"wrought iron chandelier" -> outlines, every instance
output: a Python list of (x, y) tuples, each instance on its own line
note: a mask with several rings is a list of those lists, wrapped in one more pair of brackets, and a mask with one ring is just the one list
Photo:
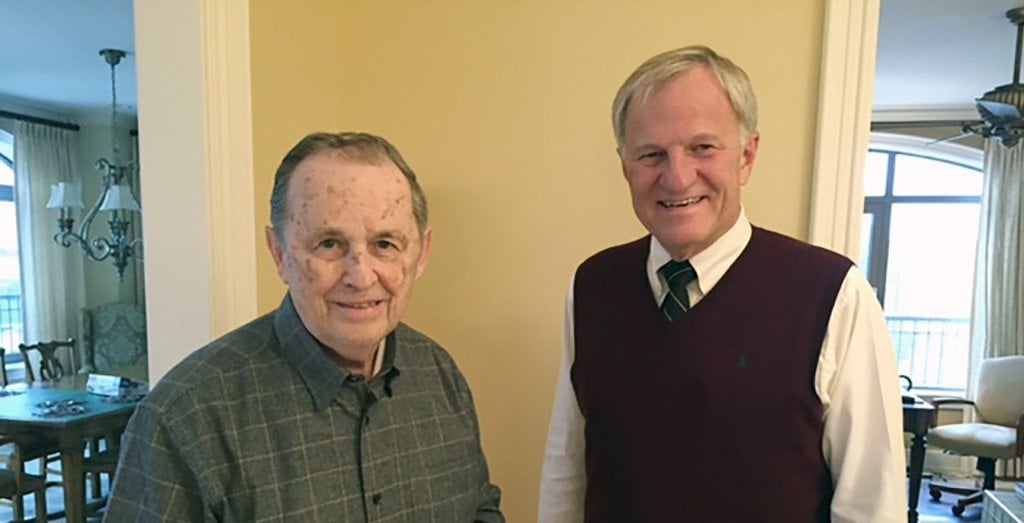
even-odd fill
[[(80, 246), (85, 256), (98, 262), (111, 258), (121, 281), (127, 265), (133, 255), (137, 257), (137, 249), (141, 248), (142, 239), (132, 239), (131, 228), (132, 222), (130, 213), (140, 211), (140, 207), (128, 184), (128, 174), (138, 166), (136, 162), (121, 163), (117, 127), (117, 97), (115, 67), (125, 55), (125, 51), (114, 49), (103, 49), (98, 52), (110, 66), (111, 84), (111, 159), (100, 158), (94, 167), (101, 172), (103, 177), (101, 192), (95, 203), (85, 215), (77, 232), (73, 230), (74, 219), (72, 210), (84, 208), (79, 184), (62, 182), (52, 185), (47, 207), (61, 209), (58, 220), (59, 230), (54, 237), (54, 241), (63, 247)], [(111, 232), (110, 239), (100, 237), (90, 238), (90, 227), (97, 214), (102, 211), (110, 213), (108, 221)]]

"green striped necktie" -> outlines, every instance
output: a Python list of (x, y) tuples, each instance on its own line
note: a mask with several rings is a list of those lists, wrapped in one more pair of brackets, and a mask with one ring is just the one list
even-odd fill
[(661, 310), (667, 320), (674, 321), (679, 318), (691, 308), (687, 291), (687, 285), (696, 279), (697, 275), (691, 264), (687, 261), (678, 262), (671, 260), (658, 269), (668, 284), (668, 292), (661, 305)]

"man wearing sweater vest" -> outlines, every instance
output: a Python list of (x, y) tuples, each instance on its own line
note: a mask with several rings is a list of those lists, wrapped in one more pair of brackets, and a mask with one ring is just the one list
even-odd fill
[(729, 60), (700, 45), (661, 53), (641, 65), (620, 88), (613, 105), (613, 123), (623, 172), (630, 189), (635, 214), (651, 235), (598, 253), (579, 265), (567, 297), (565, 351), (555, 399), (542, 476), (539, 522), (699, 522), (872, 523), (906, 521), (905, 463), (897, 366), (881, 308), (863, 275), (846, 257), (749, 224), (739, 194), (751, 175), (759, 144), (755, 97), (747, 75)]

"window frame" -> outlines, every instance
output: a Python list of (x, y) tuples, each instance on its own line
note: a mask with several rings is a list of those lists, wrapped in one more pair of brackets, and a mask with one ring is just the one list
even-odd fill
[[(872, 132), (868, 152), (887, 153), (884, 194), (880, 196), (864, 196), (864, 206), (862, 216), (870, 213), (873, 217), (871, 231), (860, 231), (864, 235), (870, 235), (869, 252), (861, 255), (867, 257), (869, 266), (861, 268), (874, 289), (881, 305), (885, 303), (892, 209), (894, 204), (915, 203), (961, 203), (982, 204), (982, 195), (973, 196), (953, 195), (893, 195), (896, 172), (896, 158), (900, 155), (911, 156), (949, 163), (977, 171), (982, 176), (984, 169), (984, 154), (982, 150), (946, 142), (937, 142), (929, 138)], [(922, 387), (925, 391), (964, 392), (953, 387), (932, 388)]]

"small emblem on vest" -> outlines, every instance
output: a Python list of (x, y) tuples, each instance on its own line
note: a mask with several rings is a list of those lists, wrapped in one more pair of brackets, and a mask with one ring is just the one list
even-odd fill
[(748, 367), (750, 362), (749, 357), (745, 354), (741, 354), (739, 357), (739, 368), (744, 369)]

